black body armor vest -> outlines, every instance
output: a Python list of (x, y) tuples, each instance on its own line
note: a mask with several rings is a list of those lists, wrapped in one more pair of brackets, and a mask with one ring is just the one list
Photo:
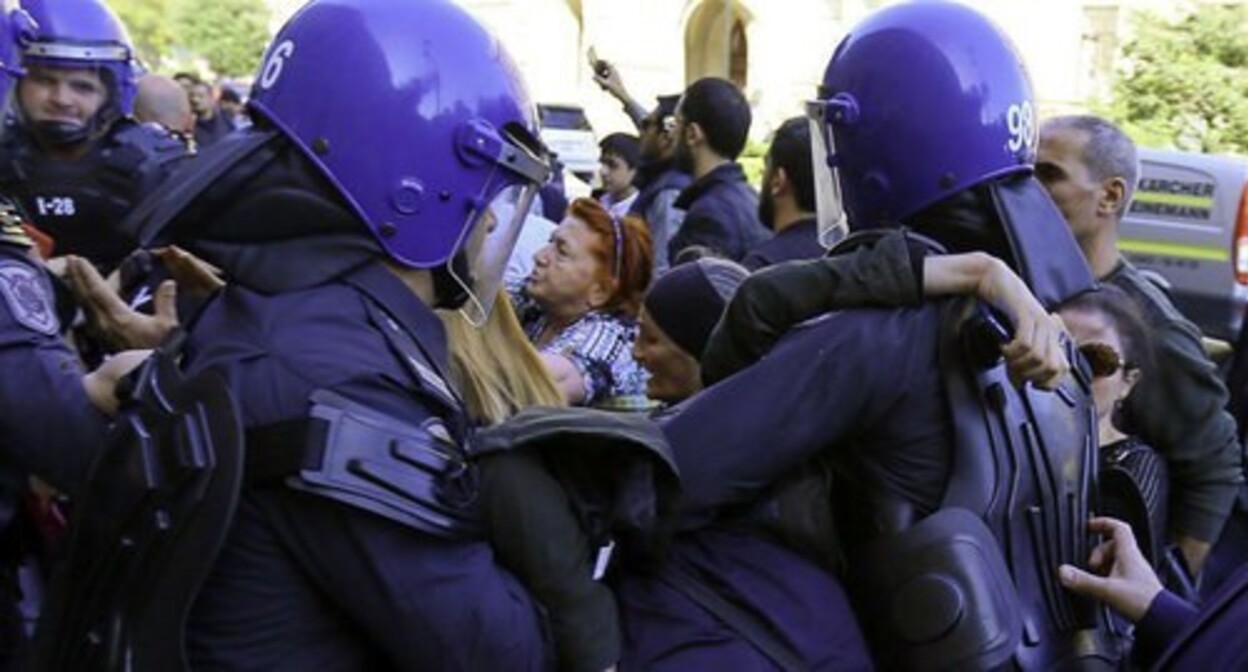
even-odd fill
[(129, 119), (117, 121), (79, 160), (62, 160), (49, 157), (30, 134), (19, 127), (11, 129), (0, 143), (0, 191), (17, 200), (35, 226), (55, 240), (54, 255), (73, 254), (85, 257), (106, 272), (115, 268), (126, 255), (136, 247), (137, 242), (120, 230), (118, 225), (142, 199), (160, 185), (175, 165), (188, 155), (184, 146), (167, 134)]

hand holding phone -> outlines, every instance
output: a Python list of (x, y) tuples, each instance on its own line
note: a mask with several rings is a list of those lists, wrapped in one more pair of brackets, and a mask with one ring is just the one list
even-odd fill
[(606, 79), (610, 77), (612, 73), (612, 66), (606, 61), (598, 58), (596, 48), (591, 45), (588, 50), (587, 55), (591, 68), (599, 78)]

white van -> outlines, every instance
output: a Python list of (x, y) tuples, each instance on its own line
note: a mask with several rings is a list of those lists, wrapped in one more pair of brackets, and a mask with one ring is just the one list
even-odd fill
[(1172, 151), (1140, 149), (1141, 173), (1133, 200), (1119, 230), (1119, 249), (1134, 264), (1162, 281), (1177, 307), (1208, 336), (1235, 343), (1248, 303), (1248, 184), (1248, 159)]
[(598, 171), (599, 148), (597, 139), (583, 108), (575, 105), (549, 104), (537, 104), (538, 110), (541, 140), (557, 157), (562, 164), (581, 181), (587, 184), (593, 184)]

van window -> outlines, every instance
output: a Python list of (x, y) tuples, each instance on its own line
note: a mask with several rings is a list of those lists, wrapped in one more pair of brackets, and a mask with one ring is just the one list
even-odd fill
[(539, 123), (544, 128), (591, 131), (592, 128), (583, 110), (579, 108), (543, 105), (539, 105)]

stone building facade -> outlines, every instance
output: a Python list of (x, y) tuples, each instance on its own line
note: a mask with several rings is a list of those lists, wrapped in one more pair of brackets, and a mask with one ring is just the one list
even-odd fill
[[(812, 95), (833, 49), (849, 28), (871, 11), (896, 0), (455, 0), (475, 14), (497, 34), (524, 71), (536, 101), (582, 105), (599, 134), (631, 128), (618, 106), (593, 83), (586, 54), (592, 45), (600, 57), (615, 62), (632, 93), (646, 104), (659, 94), (679, 92), (687, 83), (706, 75), (727, 76), (741, 85), (754, 108), (757, 121), (753, 134), (760, 139), (787, 117), (801, 113), (801, 103)], [(1084, 110), (1093, 99), (1107, 95), (1117, 50), (1127, 35), (1131, 10), (1181, 11), (1182, 3), (1160, 0), (962, 0), (988, 14), (1012, 37), (1026, 61), (1035, 85), (1041, 114)], [(277, 25), (301, 5), (302, 0), (270, 0)]]

